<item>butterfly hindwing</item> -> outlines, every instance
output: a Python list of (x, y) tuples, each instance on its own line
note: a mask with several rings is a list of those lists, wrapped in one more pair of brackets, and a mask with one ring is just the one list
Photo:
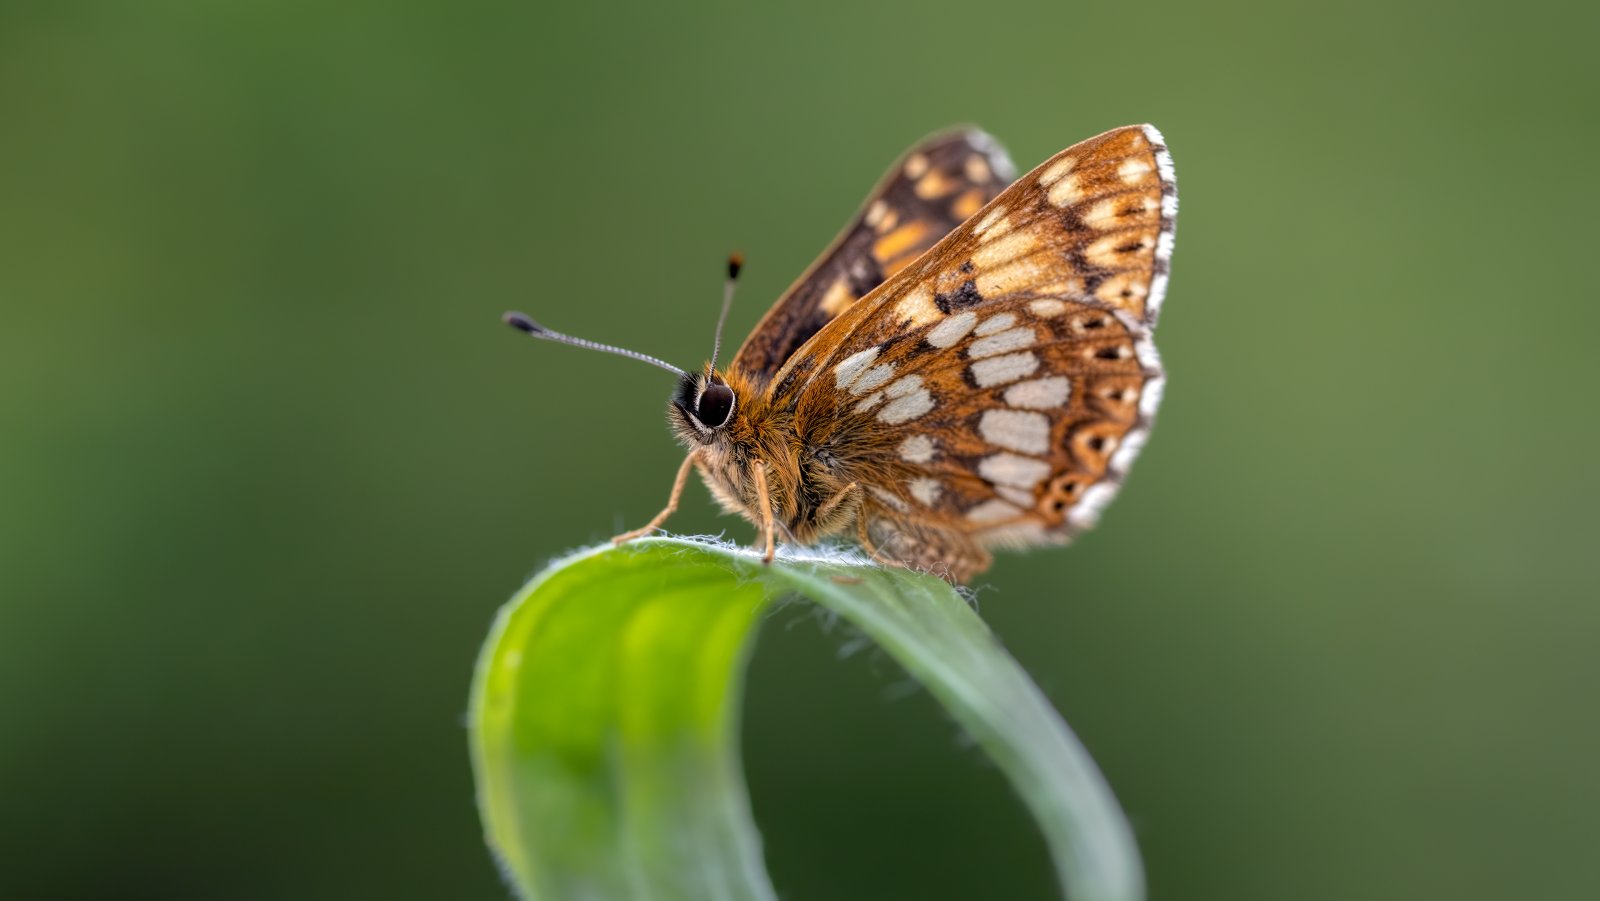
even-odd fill
[(776, 372), (800, 347), (840, 313), (906, 267), (1002, 191), (1016, 174), (999, 142), (980, 130), (965, 128), (938, 133), (912, 147), (881, 180), (857, 214), (813, 266), (785, 292), (738, 351), (733, 365), (758, 379)]
[(870, 537), (897, 558), (978, 570), (987, 562), (983, 547), (1060, 541), (1092, 523), (1117, 488), (1145, 438), (1159, 400), (1163, 376), (1151, 336), (1166, 283), (1177, 201), (1170, 158), (1156, 129), (1136, 126), (1111, 131), (1068, 149), (1026, 175), (925, 254), (823, 328), (795, 354), (773, 382), (770, 402), (839, 433), (857, 436), (849, 448), (859, 469), (873, 474), (864, 509)]

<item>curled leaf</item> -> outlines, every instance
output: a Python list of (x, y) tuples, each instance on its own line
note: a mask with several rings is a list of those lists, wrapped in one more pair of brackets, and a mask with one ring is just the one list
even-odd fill
[(846, 555), (785, 551), (771, 567), (749, 552), (717, 543), (677, 538), (654, 538), (575, 553), (535, 577), (504, 607), (480, 656), (470, 703), (472, 754), (486, 839), (523, 898), (554, 901), (637, 899), (764, 901), (778, 897), (766, 873), (737, 754), (737, 728), (745, 660), (764, 612), (778, 598), (795, 593), (850, 621), (918, 680), (995, 761), (1031, 811), (1046, 840), (1065, 896), (1076, 901), (1127, 901), (1144, 897), (1142, 872), (1129, 826), (1090, 757), (1037, 688), (960, 595), (936, 577), (873, 566)]

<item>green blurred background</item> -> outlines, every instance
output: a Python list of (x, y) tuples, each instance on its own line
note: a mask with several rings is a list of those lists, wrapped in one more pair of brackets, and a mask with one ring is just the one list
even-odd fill
[[(497, 605), (550, 555), (642, 522), (661, 505), (679, 456), (661, 421), (671, 379), (637, 363), (528, 342), (496, 321), (515, 306), (566, 330), (695, 364), (708, 353), (724, 253), (742, 247), (749, 277), (729, 328), (741, 334), (824, 244), (902, 147), (949, 122), (977, 121), (1005, 141), (1022, 168), (1107, 127), (1154, 121), (1172, 145), (1184, 197), (1173, 284), (1158, 338), (1172, 374), (1161, 423), (1130, 484), (1099, 529), (1068, 550), (1001, 558), (980, 597), (982, 611), (1091, 747), (1135, 823), (1158, 899), (1596, 898), (1600, 817), (1596, 550), (1593, 254), (1598, 14), (1536, 3), (1419, 5), (812, 3), (794, 8), (152, 1), (0, 5), (0, 894), (8, 898), (503, 899), (476, 822), (462, 721), (471, 663)], [(790, 899), (1046, 898), (1052, 885), (1041, 842), (999, 775), (880, 654), (843, 654), (850, 637), (791, 607), (768, 624), (752, 667), (744, 751), (774, 880)], [(694, 489), (674, 528), (751, 537)]]

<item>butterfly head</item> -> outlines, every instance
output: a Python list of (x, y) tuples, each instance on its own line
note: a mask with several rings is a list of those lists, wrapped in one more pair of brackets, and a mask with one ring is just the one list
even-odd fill
[(736, 392), (721, 375), (708, 366), (703, 372), (683, 375), (669, 408), (669, 415), (675, 428), (685, 440), (706, 444), (713, 442), (719, 432), (732, 424), (738, 403)]

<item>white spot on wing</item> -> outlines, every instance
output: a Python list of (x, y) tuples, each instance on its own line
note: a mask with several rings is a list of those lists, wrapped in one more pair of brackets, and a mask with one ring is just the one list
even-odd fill
[(967, 350), (969, 357), (976, 358), (986, 357), (1030, 347), (1037, 341), (1034, 329), (1025, 327), (1012, 329), (975, 340)]
[(1026, 509), (1034, 507), (1036, 502), (1034, 495), (1031, 490), (1009, 486), (995, 486), (995, 493), (1006, 500)]
[(896, 307), (896, 312), (917, 326), (926, 325), (940, 320), (944, 315), (935, 305), (931, 288), (926, 284), (920, 284), (908, 292), (899, 302)]
[(878, 348), (874, 347), (860, 352), (849, 357), (835, 367), (836, 385), (838, 389), (843, 390), (875, 360), (879, 353)]
[(919, 434), (910, 436), (903, 441), (899, 449), (900, 458), (908, 462), (920, 464), (930, 462), (935, 452), (935, 444), (931, 437)]
[(1064, 376), (1052, 376), (1019, 383), (1007, 389), (1003, 397), (1009, 406), (1030, 409), (1051, 409), (1065, 406), (1070, 398), (1071, 386), (1070, 380)]
[(1007, 312), (988, 317), (976, 327), (975, 334), (981, 336), (988, 335), (1011, 328), (1016, 322), (1016, 317), (1013, 313)]
[(908, 488), (913, 497), (925, 506), (933, 506), (942, 492), (942, 484), (934, 478), (923, 477), (912, 480), (908, 483)]
[(873, 390), (891, 379), (894, 373), (894, 365), (887, 363), (874, 366), (864, 371), (850, 384), (849, 389), (851, 393), (859, 396)]
[(1076, 161), (1073, 157), (1067, 156), (1061, 158), (1050, 164), (1040, 173), (1039, 181), (1047, 187), (1052, 186), (1071, 171), (1076, 166)]
[(1005, 216), (1005, 209), (996, 206), (983, 216), (972, 229), (975, 237), (985, 237)]
[(1034, 253), (1039, 247), (1039, 242), (1035, 236), (1027, 231), (1016, 231), (985, 238), (973, 254), (972, 261), (979, 270), (992, 270)]
[(1002, 452), (984, 458), (978, 465), (978, 473), (991, 483), (1030, 489), (1050, 474), (1050, 465), (1042, 460), (1010, 453)]
[(894, 395), (896, 389), (906, 385), (905, 393), (895, 397), (878, 412), (878, 419), (889, 424), (898, 424), (915, 419), (931, 411), (934, 405), (930, 392), (921, 385), (920, 377), (908, 376), (886, 390), (886, 394)]
[(1038, 368), (1039, 360), (1032, 352), (1022, 352), (988, 358), (972, 363), (969, 368), (972, 378), (979, 387), (991, 387), (1012, 382), (1030, 375)]
[(989, 523), (998, 522), (1013, 518), (1023, 513), (1021, 508), (1009, 502), (998, 498), (986, 501), (968, 510), (966, 516), (969, 520), (979, 523)]
[(887, 397), (896, 398), (913, 393), (922, 387), (923, 381), (921, 375), (909, 375), (893, 383), (884, 390)]
[(925, 339), (931, 345), (938, 348), (948, 348), (962, 340), (977, 324), (977, 314), (969, 310), (949, 317), (929, 331)]
[(1083, 193), (1077, 176), (1069, 175), (1049, 187), (1047, 197), (1052, 204), (1059, 207), (1069, 206), (1083, 199)]
[(868, 412), (875, 406), (884, 399), (884, 391), (877, 391), (866, 397), (854, 407), (854, 412), (859, 414)]
[(984, 412), (979, 421), (979, 431), (984, 440), (994, 445), (1024, 453), (1043, 453), (1048, 450), (1050, 421), (1044, 414), (1006, 409), (991, 409)]
[(1148, 160), (1138, 157), (1133, 157), (1124, 161), (1118, 168), (1118, 174), (1125, 183), (1134, 183), (1138, 181), (1146, 174), (1152, 171), (1153, 167)]
[(1035, 299), (1029, 303), (1029, 308), (1033, 314), (1042, 318), (1052, 318), (1061, 315), (1066, 312), (1067, 306), (1063, 301), (1052, 298)]

